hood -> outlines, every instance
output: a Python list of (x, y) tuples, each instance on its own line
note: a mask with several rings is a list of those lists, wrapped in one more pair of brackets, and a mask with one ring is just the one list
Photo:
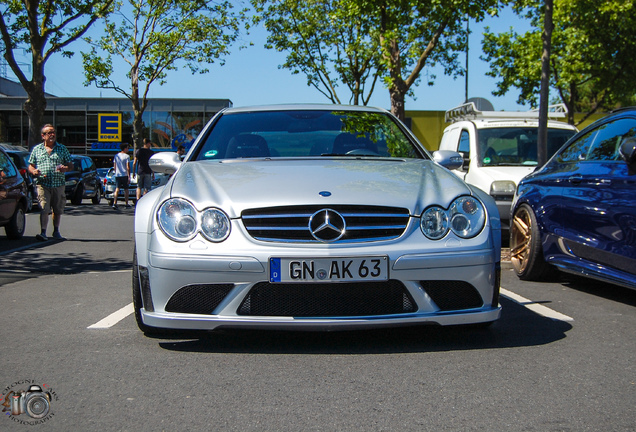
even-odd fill
[(238, 217), (243, 210), (251, 208), (315, 204), (328, 206), (341, 204), (378, 205), (408, 208), (412, 214), (419, 214), (432, 203), (447, 207), (456, 196), (470, 194), (470, 189), (451, 172), (429, 160), (366, 159), (322, 158), (318, 159), (260, 159), (186, 162), (181, 166), (168, 186), (170, 196), (187, 198), (200, 210), (212, 206), (221, 208), (231, 217)]

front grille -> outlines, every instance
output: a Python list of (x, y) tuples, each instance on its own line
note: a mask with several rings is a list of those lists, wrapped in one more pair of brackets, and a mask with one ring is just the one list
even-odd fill
[(255, 239), (265, 241), (290, 242), (319, 242), (311, 234), (309, 224), (311, 216), (318, 211), (328, 208), (336, 211), (342, 215), (346, 222), (346, 233), (335, 243), (366, 241), (375, 241), (395, 239), (402, 235), (407, 226), (409, 219), (409, 211), (403, 208), (346, 205), (348, 206), (298, 206), (276, 207), (246, 210), (242, 213), (242, 221), (249, 234)]
[(234, 287), (234, 284), (202, 284), (198, 285), (192, 285), (186, 286), (178, 290), (169, 300), (165, 308), (166, 312), (200, 314), (211, 314), (214, 310)]
[(464, 281), (420, 281), (421, 286), (438, 307), (443, 311), (458, 310), (478, 308), (483, 306), (483, 300), (481, 296), (474, 286)]
[(401, 314), (415, 312), (417, 308), (415, 302), (401, 282), (392, 280), (383, 282), (345, 283), (280, 284), (258, 283), (251, 289), (238, 310), (238, 315), (261, 316), (318, 317), (338, 317), (367, 316)]

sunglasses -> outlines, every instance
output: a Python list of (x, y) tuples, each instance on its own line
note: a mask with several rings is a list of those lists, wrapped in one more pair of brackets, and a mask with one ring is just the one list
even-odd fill
[(48, 132), (43, 132), (42, 135), (45, 136), (50, 135), (54, 135), (56, 134), (55, 131), (52, 131)]

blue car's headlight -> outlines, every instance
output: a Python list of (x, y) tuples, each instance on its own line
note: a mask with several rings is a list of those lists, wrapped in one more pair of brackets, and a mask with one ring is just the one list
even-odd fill
[(212, 208), (206, 209), (203, 212), (199, 213), (190, 202), (179, 198), (174, 198), (166, 201), (160, 206), (157, 215), (159, 225), (164, 234), (174, 241), (183, 242), (190, 240), (200, 231), (206, 239), (215, 242), (220, 242), (226, 239), (230, 232), (230, 221), (227, 215), (219, 209)]
[(476, 236), (483, 228), (485, 223), (486, 217), (484, 208), (480, 201), (470, 196), (462, 196), (453, 201), (447, 210), (437, 206), (430, 207), (424, 211), (421, 217), (420, 224), (422, 232), (429, 238), (433, 240), (437, 240), (442, 238), (448, 233), (449, 229), (458, 236), (464, 238), (470, 238)]

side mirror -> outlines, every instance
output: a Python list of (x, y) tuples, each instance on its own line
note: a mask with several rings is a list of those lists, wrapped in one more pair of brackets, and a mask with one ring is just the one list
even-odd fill
[(460, 153), (454, 151), (446, 150), (438, 150), (433, 153), (433, 160), (440, 165), (450, 170), (454, 170), (462, 167), (464, 162), (463, 158)]
[(176, 152), (162, 152), (154, 155), (150, 158), (149, 163), (150, 168), (155, 172), (169, 174), (173, 174), (180, 166), (182, 162), (179, 156)]
[(636, 161), (636, 138), (632, 137), (623, 140), (623, 141), (619, 149), (620, 156), (630, 165), (633, 165)]

